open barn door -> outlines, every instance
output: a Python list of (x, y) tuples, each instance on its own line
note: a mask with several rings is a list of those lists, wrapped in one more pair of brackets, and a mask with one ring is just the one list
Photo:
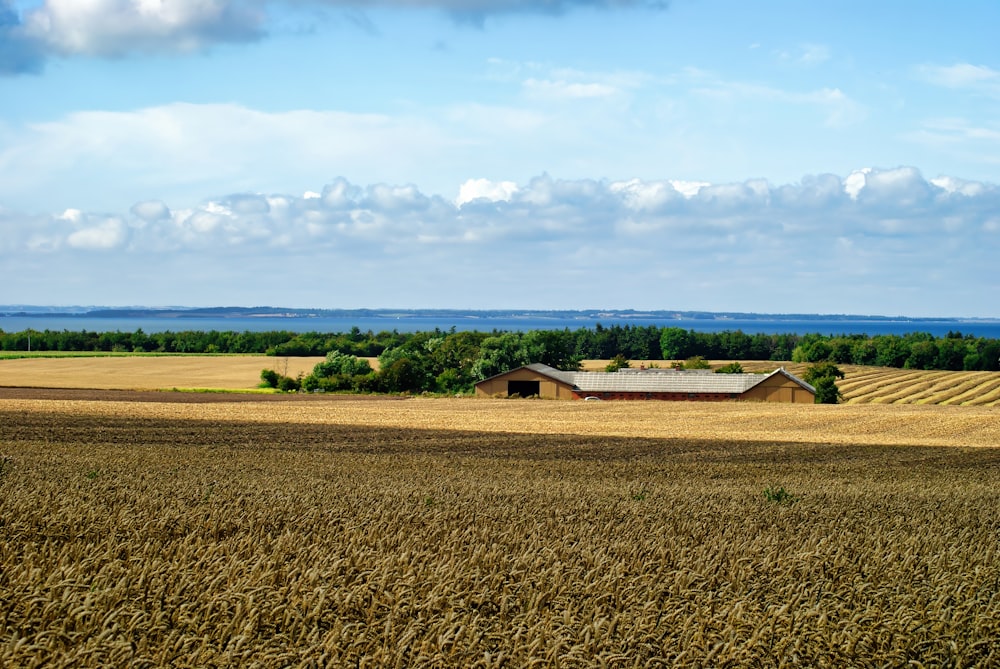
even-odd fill
[(508, 397), (516, 394), (521, 397), (540, 396), (540, 381), (522, 381), (512, 380), (508, 382)]

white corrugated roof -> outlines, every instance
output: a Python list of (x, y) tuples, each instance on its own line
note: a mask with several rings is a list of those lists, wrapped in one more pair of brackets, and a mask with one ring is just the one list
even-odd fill
[(658, 392), (681, 393), (713, 393), (740, 394), (752, 388), (764, 380), (769, 375), (763, 374), (709, 374), (678, 372), (658, 373), (623, 373), (573, 372), (572, 383), (583, 392)]
[(782, 374), (815, 394), (815, 388), (781, 368), (770, 373), (719, 374), (701, 370), (621, 370), (616, 373), (592, 372), (572, 372), (562, 371), (546, 365), (535, 363), (525, 367), (567, 384), (581, 392), (696, 393), (743, 394), (775, 374)]

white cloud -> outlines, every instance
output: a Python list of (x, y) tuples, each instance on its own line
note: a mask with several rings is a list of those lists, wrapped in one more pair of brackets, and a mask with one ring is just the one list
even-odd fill
[(558, 14), (582, 6), (617, 10), (630, 7), (661, 8), (661, 3), (655, 0), (557, 0), (541, 3), (524, 0), (384, 0), (373, 2), (358, 0), (46, 0), (19, 13), (11, 0), (0, 0), (0, 75), (41, 71), (49, 57), (122, 57), (140, 54), (166, 54), (202, 51), (218, 44), (254, 41), (261, 38), (278, 23), (280, 14), (314, 5), (325, 5), (342, 8), (358, 25), (369, 25), (368, 20), (357, 12), (376, 7), (443, 10), (464, 22), (481, 24), (488, 15), (517, 12)]
[(806, 92), (789, 91), (770, 86), (737, 82), (716, 81), (704, 82), (693, 90), (699, 95), (732, 103), (741, 100), (754, 100), (780, 104), (788, 104), (813, 107), (825, 113), (825, 124), (830, 127), (840, 127), (854, 124), (864, 119), (868, 115), (865, 107), (837, 88), (823, 88)]
[(976, 89), (1000, 94), (1000, 71), (987, 66), (959, 63), (951, 66), (924, 66), (918, 69), (918, 75), (926, 81), (939, 86), (956, 89)]
[(114, 217), (110, 217), (96, 224), (76, 230), (68, 235), (66, 239), (67, 245), (73, 248), (92, 250), (108, 250), (116, 248), (123, 244), (127, 235), (127, 227), (121, 219)]
[(703, 188), (712, 184), (706, 182), (698, 181), (670, 180), (668, 183), (677, 191), (688, 198), (693, 197)]
[[(646, 182), (636, 179), (625, 182), (617, 182), (609, 185), (611, 192), (621, 196), (626, 206), (636, 212), (655, 212), (673, 203), (680, 197), (686, 196), (676, 187), (675, 182)], [(629, 225), (637, 224), (630, 219)], [(692, 197), (696, 190), (686, 197)]]
[(982, 151), (982, 144), (1000, 144), (1000, 124), (989, 127), (959, 118), (938, 118), (924, 121), (919, 129), (903, 134), (905, 138), (929, 146), (951, 148), (967, 146), (971, 149), (967, 159), (983, 162), (997, 162), (995, 158), (991, 158), (993, 151)]
[(150, 222), (162, 220), (169, 218), (170, 214), (169, 208), (162, 201), (146, 201), (137, 203), (130, 209), (131, 213), (144, 222)]
[(813, 65), (825, 62), (831, 58), (831, 52), (828, 46), (820, 44), (803, 44), (801, 47), (801, 54), (798, 61), (806, 65)]
[[(831, 58), (831, 51), (829, 46), (822, 44), (808, 43), (804, 43), (792, 50), (784, 50), (777, 53), (777, 57), (783, 62), (792, 63), (801, 66), (811, 66), (818, 65), (827, 61)], [(756, 48), (755, 44), (750, 48)]]
[[(348, 171), (373, 180), (378, 176), (402, 180), (432, 163), (459, 143), (444, 136), (441, 129), (421, 119), (335, 112), (293, 111), (267, 113), (232, 104), (192, 104), (178, 103), (128, 112), (75, 112), (60, 120), (24, 126), (21, 132), (9, 133), (7, 142), (0, 142), (0, 202), (43, 201), (72, 192), (90, 207), (104, 208), (117, 205), (139, 193), (156, 194), (159, 199), (174, 200), (197, 189), (234, 190), (289, 189), (312, 180), (314, 175)], [(86, 200), (100, 194), (106, 201)]]
[(917, 169), (910, 167), (902, 167), (888, 170), (872, 171), (865, 175), (865, 187), (859, 191), (858, 198), (877, 198), (880, 202), (890, 201), (896, 208), (903, 209), (913, 206), (927, 197), (931, 191), (929, 182), (925, 181)]
[(545, 99), (564, 100), (571, 100), (612, 97), (620, 92), (617, 88), (603, 83), (589, 82), (591, 83), (544, 80), (530, 78), (525, 81), (523, 85), (528, 95)]
[(46, 0), (42, 6), (27, 13), (23, 20), (23, 33), (61, 55), (77, 55), (120, 56), (138, 52), (176, 51), (183, 52), (196, 51), (216, 42), (249, 40), (259, 36), (264, 17), (262, 13), (251, 8), (250, 3), (218, 0)]
[[(656, 309), (686, 303), (690, 308), (776, 311), (902, 313), (917, 315), (991, 315), (995, 307), (981, 277), (995, 274), (1000, 187), (943, 176), (926, 181), (916, 169), (863, 169), (845, 178), (824, 174), (777, 186), (758, 179), (735, 183), (702, 184), (686, 193), (669, 181), (558, 179), (543, 175), (522, 184), (482, 179), (466, 180), (462, 201), (452, 202), (405, 184), (357, 186), (339, 178), (324, 188), (321, 197), (247, 193), (210, 198), (197, 207), (175, 210), (157, 201), (136, 203), (128, 217), (66, 211), (41, 218), (0, 210), (4, 232), (0, 263), (29, 275), (41, 291), (49, 267), (71, 269), (93, 290), (99, 286), (109, 303), (149, 303), (157, 277), (168, 271), (176, 296), (164, 301), (174, 303), (197, 297), (209, 303), (290, 303), (281, 286), (295, 285), (295, 302), (307, 305), (529, 307), (614, 305)], [(108, 292), (104, 270), (111, 266), (133, 278)], [(70, 302), (54, 274), (49, 301)], [(938, 268), (932, 281), (925, 269)]]
[(504, 201), (509, 201), (518, 190), (517, 184), (511, 181), (494, 182), (482, 179), (470, 179), (460, 186), (458, 197), (455, 202), (457, 206), (470, 202), (481, 199), (493, 202)]
[(83, 213), (80, 209), (67, 209), (57, 217), (60, 220), (66, 221), (75, 224), (80, 224), (83, 219)]
[(863, 168), (853, 172), (844, 179), (843, 183), (844, 190), (851, 198), (856, 200), (859, 194), (866, 184), (866, 175), (872, 172), (872, 168)]
[(929, 180), (932, 184), (951, 194), (957, 193), (965, 196), (974, 197), (983, 193), (986, 187), (980, 183), (948, 176), (942, 176)]

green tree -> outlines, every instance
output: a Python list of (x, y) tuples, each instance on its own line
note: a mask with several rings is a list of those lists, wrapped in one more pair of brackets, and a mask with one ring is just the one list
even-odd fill
[(963, 369), (965, 358), (970, 352), (970, 347), (963, 339), (956, 337), (951, 337), (943, 339), (937, 341), (937, 355), (933, 364), (934, 368), (947, 370), (958, 371)]
[(476, 382), (530, 363), (528, 353), (523, 345), (520, 336), (515, 333), (504, 333), (497, 336), (489, 337), (482, 342), (479, 356), (472, 368), (472, 375)]
[(858, 365), (874, 365), (878, 354), (876, 342), (866, 337), (857, 339), (852, 345), (851, 350), (851, 363)]
[(280, 377), (278, 373), (270, 369), (263, 369), (260, 375), (263, 387), (277, 388)]
[(326, 356), (325, 361), (316, 365), (313, 370), (312, 375), (322, 379), (336, 375), (345, 376), (352, 376), (368, 374), (373, 370), (367, 360), (360, 359), (356, 356), (341, 353), (337, 351), (331, 351)]
[(842, 395), (836, 384), (836, 380), (832, 377), (822, 377), (813, 384), (816, 391), (815, 399), (815, 403), (824, 404), (837, 404), (842, 399)]
[(479, 357), (481, 342), (489, 336), (485, 333), (462, 331), (460, 332), (451, 332), (428, 354), (430, 373), (435, 376), (435, 382), (438, 391), (450, 393), (466, 392), (472, 389), (474, 382), (472, 373), (474, 364)]
[(833, 348), (829, 342), (825, 338), (820, 335), (806, 335), (792, 353), (792, 362), (817, 362), (830, 360), (833, 352)]
[(565, 371), (575, 371), (579, 369), (581, 359), (575, 355), (574, 339), (569, 330), (560, 331), (556, 330), (532, 330), (521, 336), (521, 344), (526, 354), (529, 363), (541, 363)]
[(663, 359), (668, 360), (683, 360), (695, 354), (694, 339), (693, 333), (676, 327), (664, 328), (661, 334), (660, 343)]
[(815, 403), (824, 404), (836, 404), (843, 397), (836, 383), (836, 379), (843, 379), (846, 375), (834, 363), (827, 361), (818, 363), (808, 366), (802, 378), (816, 389)]
[(380, 388), (383, 392), (395, 393), (418, 392), (426, 389), (427, 385), (424, 371), (420, 365), (412, 359), (403, 357), (394, 361), (385, 368), (381, 368), (378, 375)]
[(691, 370), (704, 369), (709, 369), (711, 368), (710, 364), (699, 355), (695, 355), (686, 359), (682, 366), (683, 369)]
[(739, 374), (745, 373), (742, 365), (737, 361), (735, 361), (730, 363), (715, 370), (716, 373)]
[(605, 368), (605, 372), (612, 373), (622, 369), (630, 368), (630, 361), (621, 354), (619, 353), (613, 358)]
[(874, 338), (876, 349), (875, 365), (880, 366), (902, 368), (910, 353), (910, 347), (902, 338), (897, 335), (881, 335)]

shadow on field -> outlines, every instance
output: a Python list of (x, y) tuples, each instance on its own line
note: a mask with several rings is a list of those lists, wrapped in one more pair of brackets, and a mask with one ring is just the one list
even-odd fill
[(47, 443), (64, 447), (72, 445), (155, 449), (160, 452), (175, 449), (208, 449), (241, 454), (292, 451), (401, 456), (430, 456), (547, 461), (582, 461), (635, 463), (647, 468), (659, 461), (696, 469), (700, 465), (760, 466), (805, 469), (818, 466), (845, 471), (871, 468), (913, 476), (925, 476), (960, 469), (991, 477), (1000, 472), (1000, 449), (914, 446), (852, 445), (740, 440), (621, 437), (484, 432), (370, 426), (191, 420), (74, 415), (36, 410), (25, 412), (0, 410), (0, 449), (16, 452), (18, 443)]
[(372, 400), (406, 400), (410, 398), (403, 396), (368, 395), (325, 393), (321, 394), (254, 392), (188, 392), (182, 391), (77, 389), (0, 386), (0, 400), (10, 399), (27, 400), (63, 400), (125, 402), (147, 402), (188, 404), (250, 402), (318, 402)]

